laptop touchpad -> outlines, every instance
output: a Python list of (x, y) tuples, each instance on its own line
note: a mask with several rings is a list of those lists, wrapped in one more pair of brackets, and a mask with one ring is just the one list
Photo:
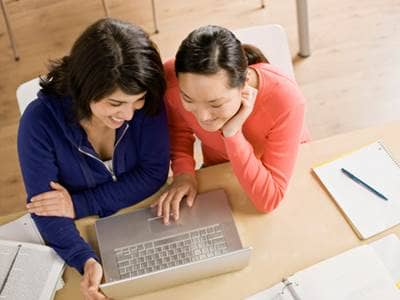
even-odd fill
[[(172, 220), (169, 221), (169, 224), (164, 224), (163, 221), (163, 217), (155, 217), (147, 219), (151, 232), (156, 233), (163, 232), (171, 230), (175, 230), (183, 225), (180, 221), (181, 220), (176, 221)], [(169, 218), (172, 218), (172, 214), (171, 217)]]

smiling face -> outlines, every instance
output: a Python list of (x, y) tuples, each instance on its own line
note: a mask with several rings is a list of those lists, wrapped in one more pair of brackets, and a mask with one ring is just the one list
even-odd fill
[(230, 88), (228, 84), (228, 79), (226, 71), (222, 70), (217, 73), (210, 75), (203, 75), (192, 73), (180, 73), (178, 77), (182, 103), (185, 109), (193, 114), (202, 128), (207, 131), (213, 132), (222, 128), (225, 123), (237, 113), (241, 105), (241, 96), (242, 88)]
[(145, 98), (146, 91), (140, 94), (134, 95), (130, 95), (123, 93), (119, 88), (111, 94), (96, 102), (91, 102), (90, 107), (92, 114), (90, 122), (94, 125), (100, 127), (107, 127), (112, 129), (116, 129), (122, 126), (124, 122), (132, 119), (136, 110), (143, 108), (145, 101), (144, 96)]

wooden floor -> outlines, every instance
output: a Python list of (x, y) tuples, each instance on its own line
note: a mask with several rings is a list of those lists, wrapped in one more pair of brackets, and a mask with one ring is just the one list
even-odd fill
[[(288, 32), (290, 46), (294, 60), (296, 77), (308, 101), (307, 120), (314, 139), (326, 137), (335, 134), (400, 119), (400, 0), (350, 0), (346, 1), (326, 0), (309, 0), (309, 13), (312, 56), (306, 59), (297, 59), (296, 54), (298, 48), (295, 0), (266, 0), (267, 9), (260, 9), (260, 0), (204, 0), (200, 1), (156, 0), (157, 11), (160, 33), (152, 36), (161, 51), (164, 59), (173, 56), (180, 42), (192, 29), (205, 24), (216, 24), (235, 29), (259, 24), (276, 23), (282, 24)], [(19, 84), (46, 72), (46, 63), (48, 59), (60, 57), (68, 52), (74, 40), (85, 27), (105, 15), (100, 0), (77, 1), (35, 0), (24, 1), (8, 0), (6, 3), (21, 59), (18, 63), (14, 61), (3, 19), (0, 20), (0, 161), (2, 175), (0, 179), (0, 215), (24, 209), (25, 195), (21, 179), (16, 151), (16, 137), (19, 115), (15, 94), (15, 90)], [(108, 0), (111, 16), (137, 23), (150, 33), (153, 29), (150, 1)]]

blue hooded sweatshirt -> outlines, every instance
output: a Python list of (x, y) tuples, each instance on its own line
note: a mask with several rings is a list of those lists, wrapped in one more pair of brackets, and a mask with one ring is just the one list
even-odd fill
[[(52, 190), (50, 186), (50, 181), (58, 182), (68, 190), (73, 202), (76, 219), (92, 215), (103, 217), (113, 214), (120, 209), (137, 203), (156, 192), (165, 182), (168, 175), (169, 165), (169, 146), (167, 121), (164, 106), (158, 115), (148, 116), (141, 110), (136, 110), (133, 119), (116, 130), (116, 140), (112, 160), (113, 170), (109, 171), (92, 147), (83, 128), (77, 123), (72, 121), (71, 101), (69, 97), (50, 96), (40, 91), (36, 100), (30, 103), (21, 118), (18, 134), (18, 151), (21, 169), (27, 194), (27, 203), (35, 195)], [(62, 217), (48, 217), (38, 216), (32, 215), (44, 239), (67, 263), (82, 273), (85, 261), (92, 257), (98, 260), (94, 251), (80, 236), (73, 219)]]

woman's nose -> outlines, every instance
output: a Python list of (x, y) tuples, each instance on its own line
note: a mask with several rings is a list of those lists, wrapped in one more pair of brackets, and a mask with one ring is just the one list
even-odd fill
[(135, 109), (129, 106), (129, 107), (124, 108), (120, 113), (121, 114), (119, 114), (121, 118), (122, 118), (126, 121), (130, 121), (133, 117)]
[(198, 120), (202, 122), (205, 122), (210, 120), (211, 119), (212, 119), (211, 115), (207, 109), (199, 109), (201, 110), (197, 110), (196, 115)]

